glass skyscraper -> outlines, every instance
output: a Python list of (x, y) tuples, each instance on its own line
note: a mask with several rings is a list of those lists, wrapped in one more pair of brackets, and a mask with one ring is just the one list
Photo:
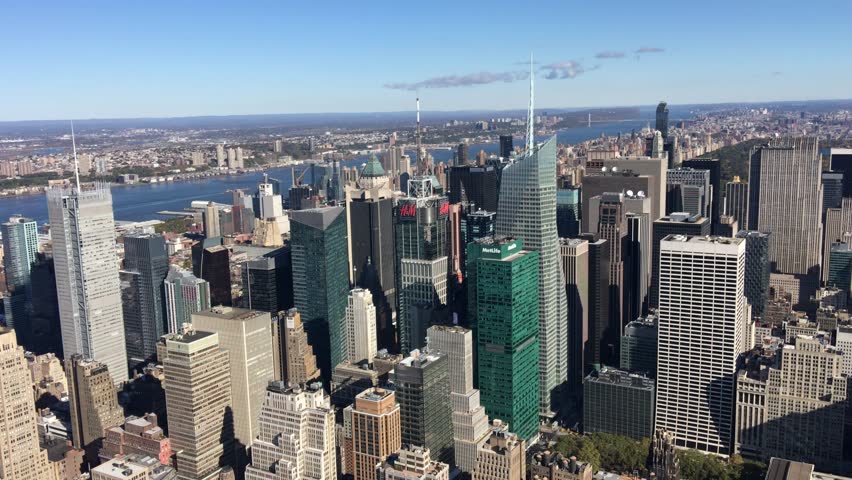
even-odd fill
[(156, 346), (159, 339), (166, 331), (166, 321), (164, 295), (164, 281), (168, 273), (169, 263), (164, 239), (161, 235), (153, 233), (132, 233), (124, 236), (124, 246), (125, 250), (124, 267), (126, 271), (138, 273), (136, 302), (130, 306), (138, 312), (138, 323), (134, 325), (129, 324), (130, 318), (125, 319), (128, 355), (133, 362), (153, 359), (156, 355)]
[(540, 256), (538, 252), (523, 250), (524, 244), (521, 239), (498, 238), (481, 240), (469, 246), (469, 251), (476, 260), (476, 296), (479, 388), (483, 405), (490, 416), (508, 422), (511, 430), (523, 439), (529, 439), (538, 432), (539, 376), (539, 324), (538, 265)]
[(8, 295), (4, 297), (4, 306), (5, 318), (7, 326), (15, 329), (18, 343), (27, 348), (31, 348), (32, 341), (27, 334), (31, 331), (30, 324), (30, 314), (32, 307), (31, 271), (36, 261), (38, 250), (37, 225), (32, 219), (14, 216), (0, 226), (4, 256), (3, 260), (5, 271)]
[(291, 212), (291, 237), (294, 304), (299, 311), (324, 376), (329, 380), (334, 367), (346, 359), (345, 313), (350, 288), (348, 270), (346, 214), (344, 207), (325, 207)]
[(561, 270), (556, 218), (556, 137), (552, 138), (526, 152), (503, 169), (500, 190), (496, 232), (499, 236), (510, 236), (523, 239), (525, 248), (539, 252), (540, 256), (538, 284), (540, 336), (539, 369), (540, 379), (540, 414), (547, 416), (552, 416), (556, 401), (554, 390), (567, 379), (567, 303)]

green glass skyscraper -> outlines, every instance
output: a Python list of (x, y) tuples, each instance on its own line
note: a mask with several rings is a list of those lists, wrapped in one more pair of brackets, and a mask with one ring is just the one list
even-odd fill
[(345, 315), (349, 290), (347, 231), (345, 209), (340, 206), (291, 211), (291, 237), (294, 304), (301, 314), (311, 344), (317, 356), (322, 373), (329, 380), (333, 367), (346, 359)]
[(523, 240), (504, 238), (482, 239), (468, 248), (476, 259), (476, 297), (479, 386), (481, 391), (482, 404), (491, 418), (498, 418), (508, 423), (511, 430), (523, 439), (530, 439), (538, 430), (539, 381), (539, 294), (539, 252), (523, 250)]

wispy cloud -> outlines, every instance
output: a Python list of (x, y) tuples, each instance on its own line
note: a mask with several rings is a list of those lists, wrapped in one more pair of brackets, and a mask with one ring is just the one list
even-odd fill
[(665, 51), (665, 49), (664, 48), (654, 47), (639, 47), (641, 48), (637, 49), (634, 53), (638, 55), (650, 53), (661, 53)]
[(783, 74), (783, 72), (781, 71), (774, 71), (770, 74), (772, 74), (772, 76), (782, 76)]
[(449, 75), (430, 78), (422, 81), (410, 83), (404, 82), (386, 83), (384, 87), (390, 89), (407, 90), (412, 91), (420, 89), (464, 87), (468, 86), (489, 84), (500, 82), (507, 83), (528, 78), (528, 72), (519, 71), (499, 72), (488, 72), (485, 71), (463, 75)]
[(545, 78), (548, 79), (567, 79), (574, 78), (589, 71), (595, 70), (599, 68), (598, 66), (587, 68), (577, 61), (569, 60), (570, 61), (565, 61), (542, 65), (541, 70), (546, 71)]
[(619, 51), (604, 51), (595, 55), (596, 58), (601, 59), (616, 59), (625, 57), (625, 52)]

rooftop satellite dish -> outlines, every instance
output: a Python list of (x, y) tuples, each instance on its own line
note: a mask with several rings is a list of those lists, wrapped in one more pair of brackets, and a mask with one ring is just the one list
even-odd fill
[(645, 192), (640, 190), (639, 192), (638, 190), (637, 196), (643, 198), (645, 197)]
[(627, 190), (626, 192), (627, 196), (632, 197), (634, 194), (635, 193), (631, 190)]
[(604, 173), (606, 173), (608, 171), (607, 167), (603, 166), (605, 167), (602, 167), (601, 171)]
[(612, 166), (612, 172), (615, 173), (618, 171), (618, 167), (614, 166), (613, 168)]

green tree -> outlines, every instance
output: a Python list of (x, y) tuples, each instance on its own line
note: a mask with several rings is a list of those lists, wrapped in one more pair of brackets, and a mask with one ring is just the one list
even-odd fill
[(645, 439), (638, 441), (628, 437), (607, 433), (594, 433), (588, 436), (600, 454), (602, 467), (608, 471), (624, 473), (630, 473), (637, 471), (644, 474), (646, 470), (646, 466), (649, 449), (649, 440)]
[(696, 450), (682, 450), (677, 453), (679, 459), (681, 476), (683, 480), (714, 480), (727, 478), (727, 470), (726, 466), (721, 460), (714, 456), (706, 454)]

